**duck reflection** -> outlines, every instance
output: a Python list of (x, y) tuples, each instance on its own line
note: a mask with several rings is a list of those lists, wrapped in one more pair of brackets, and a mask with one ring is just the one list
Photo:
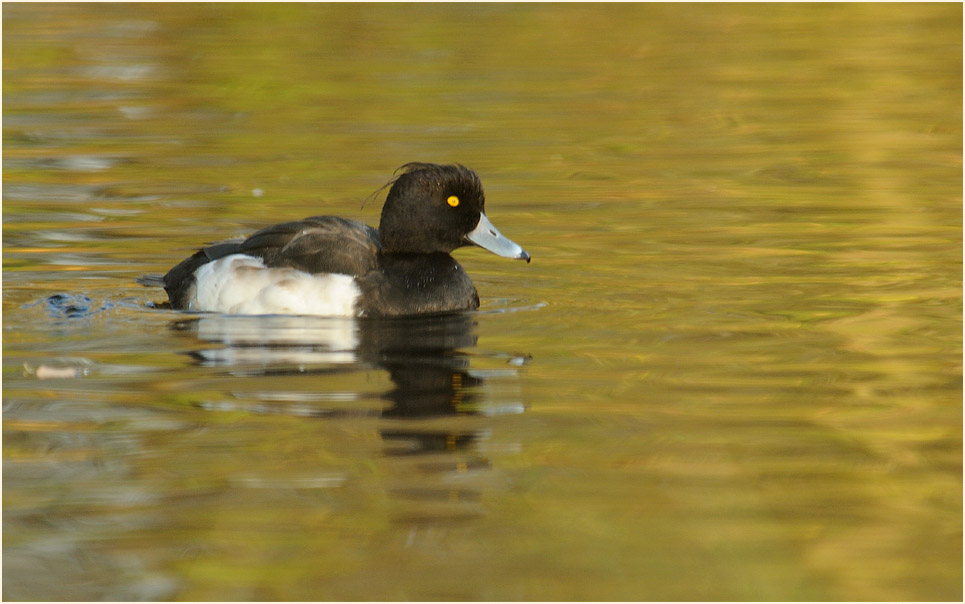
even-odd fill
[[(390, 488), (395, 496), (418, 505), (404, 517), (422, 523), (425, 499), (478, 503), (478, 492), (464, 484), (454, 491), (450, 484), (431, 484), (451, 476), (487, 470), (492, 465), (476, 444), (490, 433), (488, 422), (471, 418), (524, 412), (516, 385), (517, 367), (527, 362), (523, 356), (477, 351), (477, 313), (379, 320), (281, 316), (259, 317), (212, 315), (175, 323), (173, 328), (187, 336), (195, 335), (202, 345), (188, 353), (202, 366), (226, 368), (232, 376), (316, 375), (325, 378), (320, 389), (318, 381), (312, 381), (312, 392), (295, 392), (234, 395), (237, 406), (230, 404), (229, 409), (271, 413), (285, 412), (326, 418), (370, 416), (381, 418), (377, 428), (384, 444), (384, 452), (403, 476), (437, 477), (429, 482), (404, 480)], [(375, 395), (386, 404), (375, 410), (360, 400), (373, 398), (364, 392), (365, 378), (354, 379), (348, 374), (366, 372), (374, 367), (388, 372), (392, 387)], [(310, 402), (294, 411), (294, 405), (278, 405), (279, 400)], [(436, 518), (441, 509), (429, 515)]]
[[(212, 315), (173, 323), (173, 330), (197, 336), (206, 346), (187, 353), (202, 366), (223, 367), (240, 376), (261, 375), (265, 376), (346, 373), (375, 366), (387, 371), (394, 387), (381, 396), (393, 404), (379, 413), (385, 418), (415, 418), (459, 414), (521, 412), (523, 407), (516, 401), (482, 400), (482, 387), (493, 372), (474, 371), (470, 367), (471, 350), (477, 344), (476, 321), (473, 315), (448, 315), (430, 318), (370, 320), (356, 320), (336, 318), (271, 316), (263, 317)], [(522, 356), (493, 355), (509, 365), (519, 366), (527, 361)], [(498, 375), (515, 374), (515, 369), (507, 368)]]

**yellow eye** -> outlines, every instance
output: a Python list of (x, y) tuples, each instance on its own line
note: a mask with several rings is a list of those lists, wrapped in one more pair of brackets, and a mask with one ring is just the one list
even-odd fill
[(456, 207), (459, 205), (460, 201), (458, 197), (453, 195), (448, 197), (447, 200), (448, 205), (452, 207)]

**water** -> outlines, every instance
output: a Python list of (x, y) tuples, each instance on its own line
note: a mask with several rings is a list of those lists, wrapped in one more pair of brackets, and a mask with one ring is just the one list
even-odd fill
[[(958, 600), (962, 594), (962, 5), (214, 5), (3, 4), (3, 595), (5, 599), (640, 600)], [(480, 312), (444, 319), (362, 323), (322, 318), (248, 318), (184, 314), (158, 307), (164, 294), (135, 284), (141, 274), (164, 272), (202, 243), (240, 235), (273, 222), (326, 213), (377, 222), (381, 197), (364, 201), (408, 161), (459, 161), (480, 172), (492, 222), (534, 256), (530, 266), (468, 249), (456, 253), (481, 292)]]

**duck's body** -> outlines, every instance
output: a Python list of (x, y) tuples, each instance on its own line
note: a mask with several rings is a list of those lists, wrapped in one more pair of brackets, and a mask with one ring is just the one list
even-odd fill
[(224, 242), (205, 247), (170, 270), (162, 279), (173, 308), (237, 314), (297, 314), (388, 317), (477, 309), (479, 297), (469, 276), (449, 253), (463, 245), (478, 245), (505, 257), (529, 260), (529, 255), (519, 246), (501, 235), (484, 215), (484, 195), (477, 175), (465, 167), (409, 163), (392, 185), (383, 208), (379, 230), (354, 220), (331, 216), (319, 216), (267, 227), (242, 240)]

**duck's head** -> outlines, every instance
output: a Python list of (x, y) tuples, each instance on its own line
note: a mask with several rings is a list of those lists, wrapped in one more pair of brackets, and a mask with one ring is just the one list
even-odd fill
[(491, 224), (484, 211), (485, 197), (480, 180), (472, 170), (460, 165), (441, 165), (425, 163), (409, 163), (399, 169), (400, 174), (393, 181), (382, 210), (379, 229), (383, 253), (449, 253), (462, 246), (476, 245), (506, 258), (530, 260), (530, 255), (517, 244), (505, 237)]

